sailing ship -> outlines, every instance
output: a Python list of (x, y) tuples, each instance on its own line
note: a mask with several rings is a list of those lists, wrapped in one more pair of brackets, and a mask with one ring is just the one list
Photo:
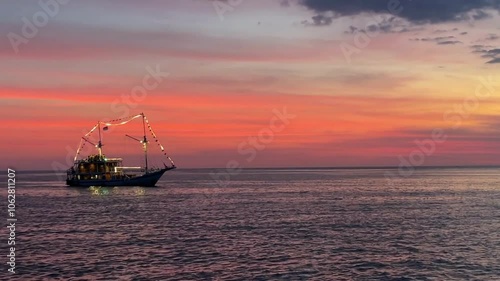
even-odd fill
[[(164, 148), (160, 143), (149, 122), (144, 113), (125, 118), (112, 120), (107, 122), (99, 121), (82, 139), (74, 159), (74, 164), (67, 172), (66, 184), (69, 186), (78, 187), (103, 186), (133, 186), (152, 187), (156, 184), (166, 171), (172, 170), (177, 168), (172, 160), (166, 153)], [(141, 143), (144, 151), (145, 163), (145, 167), (123, 167), (123, 158), (107, 158), (103, 153), (103, 145), (101, 135), (101, 131), (107, 131), (110, 127), (124, 125), (137, 118), (142, 118), (142, 122), (144, 134), (142, 140), (128, 135), (125, 136)], [(164, 167), (160, 168), (150, 168), (148, 165), (148, 151), (149, 141), (146, 134), (146, 126), (163, 154), (170, 163), (169, 165), (163, 163)], [(79, 160), (80, 153), (87, 142), (96, 147), (98, 153)], [(97, 144), (93, 143), (89, 138), (97, 129), (99, 138)], [(131, 173), (134, 169), (137, 173)]]

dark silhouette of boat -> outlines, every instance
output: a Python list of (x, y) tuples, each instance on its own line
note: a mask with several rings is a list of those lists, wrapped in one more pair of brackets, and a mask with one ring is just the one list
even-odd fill
[[(151, 187), (156, 185), (156, 184), (166, 171), (172, 170), (176, 168), (171, 158), (167, 156), (163, 147), (159, 142), (148, 121), (144, 114), (141, 114), (127, 118), (113, 120), (109, 122), (99, 122), (92, 130), (83, 137), (74, 160), (74, 165), (67, 172), (66, 184), (69, 186), (79, 187), (102, 186), (136, 186)], [(120, 126), (142, 116), (144, 132), (144, 138), (140, 140), (126, 134), (126, 136), (139, 142), (142, 144), (145, 156), (145, 167), (123, 167), (121, 158), (106, 158), (102, 152), (101, 130), (107, 131), (110, 126)], [(148, 146), (149, 142), (146, 136), (146, 126), (165, 156), (172, 163), (169, 167), (164, 163), (164, 168), (154, 168), (150, 169), (148, 166)], [(89, 156), (83, 159), (77, 159), (83, 146), (87, 142), (95, 146), (98, 150), (98, 154)], [(88, 138), (97, 128), (99, 135), (99, 140), (97, 145), (91, 142)], [(140, 173), (129, 173), (130, 170), (140, 171)]]

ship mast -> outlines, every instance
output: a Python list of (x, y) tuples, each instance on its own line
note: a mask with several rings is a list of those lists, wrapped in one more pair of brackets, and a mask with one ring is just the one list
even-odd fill
[(126, 134), (126, 136), (141, 143), (143, 146), (145, 161), (145, 174), (149, 173), (148, 172), (148, 157), (147, 153), (148, 149), (148, 142), (146, 134), (146, 122), (144, 113), (140, 113), (142, 114), (137, 115), (137, 117), (142, 116), (143, 120), (143, 128), (144, 134), (142, 140)]
[(146, 136), (146, 132), (145, 117), (144, 113), (141, 113), (143, 121), (143, 127), (144, 135), (142, 143), (143, 143), (145, 156), (145, 172), (147, 175), (148, 171), (148, 159), (147, 154), (148, 142)]
[(99, 137), (99, 141), (97, 146), (96, 146), (98, 150), (100, 158), (101, 156), (102, 158), (102, 146), (101, 129), (101, 123), (102, 122), (98, 121), (98, 125)]

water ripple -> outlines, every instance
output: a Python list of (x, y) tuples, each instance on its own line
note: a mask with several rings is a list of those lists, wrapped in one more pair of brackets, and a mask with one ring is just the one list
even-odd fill
[(497, 179), (498, 170), (470, 170), (458, 172), (451, 170), (432, 170), (420, 172), (413, 178), (405, 179), (400, 186), (387, 187), (382, 171), (363, 170), (339, 172), (335, 170), (269, 170), (244, 172), (225, 187), (214, 186), (206, 171), (173, 173), (162, 184), (163, 188), (110, 188), (101, 190), (71, 189), (49, 180), (40, 185), (29, 178), (19, 188), (18, 273), (12, 280), (500, 280), (500, 183)]

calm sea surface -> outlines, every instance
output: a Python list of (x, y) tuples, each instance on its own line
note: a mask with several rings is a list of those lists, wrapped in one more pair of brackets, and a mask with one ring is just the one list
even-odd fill
[[(55, 173), (17, 173), (16, 275), (7, 275), (7, 230), (3, 230), (1, 280), (437, 280), (500, 280), (500, 169), (425, 169), (417, 171), (412, 177), (398, 180), (389, 185), (382, 169), (339, 170), (325, 169), (265, 169), (245, 170), (221, 187), (209, 175), (210, 170), (177, 170), (166, 174), (157, 188), (126, 187), (91, 189), (67, 188)], [(6, 192), (4, 187), (4, 216), (6, 220)], [(6, 184), (5, 173), (0, 178)]]

